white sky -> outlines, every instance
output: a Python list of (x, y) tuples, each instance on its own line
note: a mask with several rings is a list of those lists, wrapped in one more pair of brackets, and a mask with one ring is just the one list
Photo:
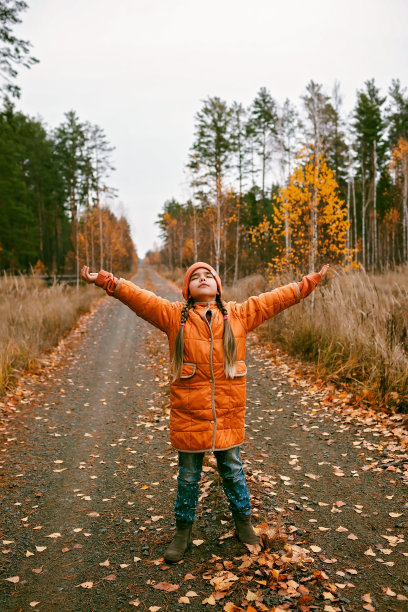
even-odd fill
[(132, 233), (139, 255), (143, 256), (159, 237), (155, 222), (165, 200), (174, 197), (185, 201), (190, 195), (184, 170), (194, 133), (194, 116), (207, 96), (219, 96), (231, 103), (234, 99), (248, 106), (263, 85), (280, 104), (287, 96), (296, 105), (310, 78), (323, 84), (329, 94), (336, 79), (340, 81), (345, 110), (350, 111), (354, 104), (356, 91), (371, 77), (385, 94), (393, 78), (399, 78), (403, 86), (408, 86), (408, 0), (200, 0), (28, 0), (29, 7), (15, 33), (33, 44), (32, 52), (41, 62), (29, 70), (21, 69), (18, 80), (23, 94), (16, 107), (32, 116), (41, 117), (51, 129), (62, 122), (66, 111), (74, 109), (82, 121), (87, 120), (102, 127), (115, 149), (114, 162), (116, 169), (110, 183), (119, 190), (119, 199), (132, 226)]

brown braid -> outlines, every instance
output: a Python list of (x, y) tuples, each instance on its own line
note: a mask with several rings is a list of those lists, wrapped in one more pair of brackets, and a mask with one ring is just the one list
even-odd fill
[(194, 301), (191, 295), (188, 299), (181, 312), (180, 328), (175, 339), (173, 350), (173, 381), (180, 380), (183, 365), (184, 343), (184, 330), (189, 314), (189, 309), (193, 307)]
[(236, 371), (235, 363), (236, 359), (236, 342), (229, 320), (228, 312), (219, 294), (216, 295), (216, 302), (217, 306), (222, 313), (224, 317), (223, 345), (224, 351), (224, 370), (227, 378), (234, 378)]

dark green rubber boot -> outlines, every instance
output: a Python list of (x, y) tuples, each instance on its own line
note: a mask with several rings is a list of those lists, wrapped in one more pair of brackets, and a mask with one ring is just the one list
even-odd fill
[(192, 522), (176, 521), (176, 532), (175, 536), (164, 553), (164, 560), (169, 563), (175, 563), (181, 560), (191, 544), (191, 535), (193, 523)]
[(251, 516), (237, 513), (232, 513), (234, 520), (236, 529), (236, 533), (238, 538), (242, 543), (254, 545), (259, 544), (260, 542), (259, 538), (256, 534), (252, 526), (251, 521)]

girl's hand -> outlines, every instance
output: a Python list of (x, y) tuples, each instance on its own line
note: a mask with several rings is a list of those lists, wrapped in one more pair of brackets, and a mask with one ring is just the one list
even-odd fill
[(328, 265), (330, 264), (325, 264), (322, 268), (320, 272), (319, 272), (322, 277), (324, 277), (326, 274), (330, 266)]
[(80, 273), (81, 279), (90, 284), (94, 283), (98, 275), (97, 273), (90, 273), (89, 271), (89, 267), (85, 265), (84, 265)]

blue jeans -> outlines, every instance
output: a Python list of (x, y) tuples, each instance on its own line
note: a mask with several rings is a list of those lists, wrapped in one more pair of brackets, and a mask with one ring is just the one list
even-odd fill
[[(213, 451), (217, 461), (218, 471), (221, 477), (224, 491), (228, 499), (230, 508), (232, 512), (249, 515), (251, 511), (250, 498), (240, 457), (240, 447), (235, 447), (227, 450)], [(179, 465), (177, 495), (176, 502), (174, 507), (176, 520), (193, 522), (195, 518), (199, 492), (199, 483), (201, 476), (204, 453), (192, 453), (179, 451)]]

